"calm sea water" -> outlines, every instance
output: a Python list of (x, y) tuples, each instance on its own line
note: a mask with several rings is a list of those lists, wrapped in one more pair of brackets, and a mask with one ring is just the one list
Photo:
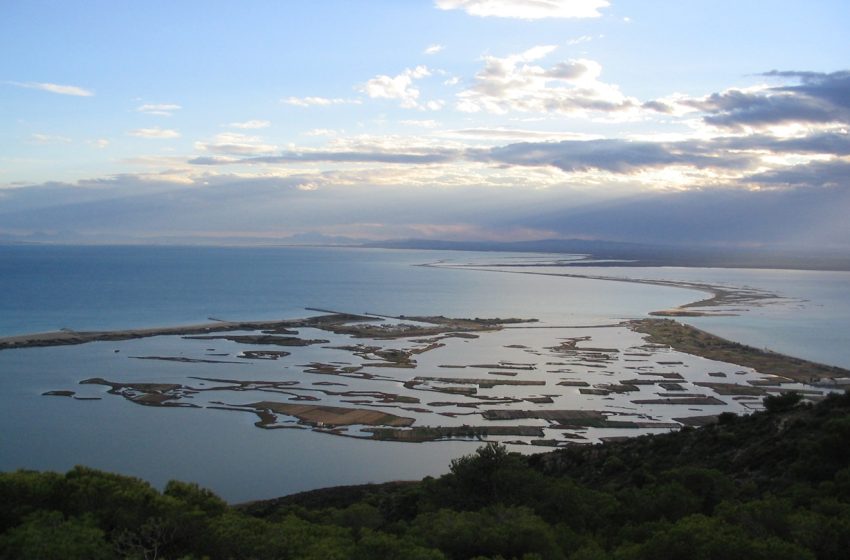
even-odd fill
[[(780, 298), (765, 305), (743, 309), (735, 316), (696, 317), (678, 319), (720, 336), (747, 344), (815, 361), (850, 369), (850, 272), (745, 269), (658, 267), (542, 267), (530, 269), (539, 272), (580, 274), (613, 277), (705, 283), (729, 287), (753, 287), (776, 295)], [(597, 286), (603, 293), (620, 291), (621, 283), (602, 283), (608, 286)], [(706, 294), (698, 292), (694, 300), (707, 298)]]
[(609, 321), (611, 317), (630, 316), (689, 300), (688, 293), (654, 287), (622, 285), (602, 299), (593, 297), (601, 288), (593, 281), (564, 282), (545, 277), (531, 278), (411, 266), (436, 261), (485, 256), (473, 253), (314, 248), (62, 247), (0, 247), (0, 335), (40, 332), (69, 328), (77, 330), (113, 329), (207, 322), (209, 317), (231, 320), (302, 317), (306, 306), (343, 311), (394, 314), (444, 314), (448, 316), (488, 315), (534, 317), (547, 320)]
[[(198, 323), (213, 317), (230, 320), (302, 317), (307, 306), (348, 312), (537, 318), (548, 325), (599, 325), (704, 298), (703, 293), (666, 287), (590, 280), (431, 268), (414, 265), (438, 261), (468, 262), (492, 260), (493, 254), (313, 248), (27, 247), (0, 247), (0, 335), (70, 329), (113, 329)], [(0, 351), (0, 468), (67, 469), (79, 463), (138, 476), (160, 485), (173, 478), (196, 481), (232, 501), (270, 497), (323, 486), (414, 478), (446, 472), (450, 460), (477, 447), (475, 443), (451, 442), (419, 445), (353, 440), (304, 431), (255, 429), (250, 415), (199, 414), (192, 410), (142, 407), (116, 397), (92, 402), (41, 396), (44, 391), (74, 386), (80, 379), (95, 376), (118, 378), (127, 374), (109, 342), (81, 346)], [(750, 311), (739, 317), (696, 319), (695, 324), (719, 334), (849, 368), (850, 274), (696, 269), (572, 269), (567, 272), (753, 285), (791, 297), (786, 304)], [(130, 341), (144, 352), (148, 340)], [(500, 259), (529, 256), (500, 254)]]

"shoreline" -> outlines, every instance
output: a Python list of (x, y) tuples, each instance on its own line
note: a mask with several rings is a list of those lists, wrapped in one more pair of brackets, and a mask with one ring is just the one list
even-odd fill
[(697, 291), (709, 294), (710, 298), (689, 302), (670, 309), (653, 311), (649, 312), (650, 316), (672, 317), (679, 316), (734, 316), (734, 313), (703, 311), (691, 311), (690, 308), (707, 308), (736, 305), (758, 306), (767, 300), (780, 300), (785, 298), (774, 293), (753, 288), (731, 288), (714, 284), (697, 282), (646, 279), (583, 274), (508, 270), (473, 266), (457, 265), (446, 265), (438, 263), (427, 263), (418, 265), (423, 267), (453, 269), (500, 273), (548, 276), (653, 285)]
[(630, 321), (626, 323), (631, 330), (646, 335), (645, 341), (655, 344), (664, 344), (680, 352), (704, 358), (751, 368), (764, 375), (773, 376), (777, 384), (794, 381), (810, 385), (822, 385), (825, 380), (850, 379), (850, 370), (835, 366), (815, 362), (776, 352), (763, 350), (723, 338), (698, 328), (666, 318), (651, 318)]
[[(278, 430), (284, 440), (304, 437), (290, 434), (291, 430), (306, 430), (347, 440), (382, 441), (391, 446), (443, 442), (502, 441), (525, 453), (536, 451), (538, 446), (559, 447), (590, 445), (600, 441), (676, 429), (696, 423), (711, 422), (726, 410), (741, 414), (758, 409), (764, 396), (782, 394), (798, 386), (784, 381), (775, 385), (749, 384), (750, 379), (761, 382), (751, 373), (738, 378), (734, 366), (710, 365), (727, 373), (717, 378), (698, 379), (689, 374), (681, 360), (693, 367), (696, 360), (679, 356), (666, 356), (667, 349), (644, 348), (625, 322), (607, 326), (619, 329), (597, 335), (590, 332), (549, 333), (544, 331), (513, 331), (496, 335), (503, 348), (514, 348), (511, 355), (499, 356), (514, 364), (526, 361), (518, 352), (529, 352), (541, 366), (541, 372), (527, 375), (546, 376), (547, 387), (506, 388), (503, 393), (482, 393), (483, 397), (510, 395), (517, 398), (512, 401), (490, 399), (477, 401), (465, 391), (482, 390), (485, 385), (511, 385), (503, 367), (495, 374), (497, 360), (464, 354), (419, 358), (418, 351), (426, 352), (447, 341), (436, 337), (411, 341), (379, 342), (399, 321), (419, 323), (423, 317), (392, 314), (379, 316), (368, 311), (380, 311), (380, 304), (376, 310), (366, 306), (362, 315), (336, 314), (332, 311), (313, 309), (309, 312), (331, 314), (312, 318), (260, 321), (214, 321), (190, 325), (110, 331), (44, 333), (11, 337), (16, 343), (23, 339), (32, 347), (163, 336), (144, 345), (154, 347), (161, 342), (179, 348), (190, 343), (198, 351), (185, 353), (191, 358), (207, 360), (201, 352), (228, 352), (241, 358), (245, 335), (271, 337), (264, 333), (226, 332), (233, 329), (274, 329), (276, 335), (293, 334), (284, 331), (323, 320), (330, 326), (341, 317), (370, 321), (369, 334), (375, 341), (333, 339), (329, 347), (351, 353), (353, 358), (307, 354), (309, 359), (298, 360), (301, 350), (287, 347), (278, 350), (275, 346), (300, 346), (287, 337), (273, 337), (255, 358), (264, 359), (276, 352), (282, 355), (291, 350), (294, 356), (284, 361), (293, 369), (281, 380), (278, 364), (259, 365), (256, 369), (275, 368), (275, 374), (252, 374), (255, 370), (238, 371), (225, 381), (227, 366), (185, 366), (190, 374), (206, 376), (200, 382), (182, 381), (178, 378), (131, 376), (117, 368), (112, 372), (90, 372), (85, 375), (103, 375), (105, 383), (84, 383), (101, 387), (88, 387), (72, 398), (96, 395), (120, 385), (120, 390), (103, 396), (161, 409), (164, 416), (182, 414), (198, 415), (200, 424), (207, 415), (235, 416), (232, 421), (248, 425), (250, 429)], [(755, 294), (745, 288), (743, 295), (732, 287), (690, 282), (648, 281), (637, 282), (699, 291), (682, 297), (673, 292), (663, 299), (665, 303), (695, 300), (681, 306), (709, 307), (738, 302)], [(136, 362), (137, 356), (128, 350), (133, 342), (93, 345), (92, 353), (108, 353), (106, 360), (119, 364), (125, 355), (144, 372), (159, 370), (158, 364)], [(390, 377), (419, 384), (417, 391), (440, 389), (436, 392), (408, 392), (406, 384), (396, 390), (360, 382), (373, 378), (383, 384)], [(143, 358), (185, 362), (188, 358), (166, 346), (166, 350), (154, 348)], [(238, 344), (218, 347), (222, 342), (181, 341), (178, 337), (190, 334), (232, 340)], [(382, 367), (400, 368), (417, 359), (421, 360), (423, 372), (389, 371)], [(61, 411), (71, 406), (58, 392), (45, 405)], [(595, 418), (576, 417), (573, 409), (595, 408), (602, 416)], [(553, 325), (523, 324), (503, 325), (507, 329), (554, 328)], [(485, 368), (458, 372), (433, 369), (444, 365)], [(835, 384), (833, 390), (849, 379), (850, 372), (834, 371), (830, 377), (845, 377)], [(51, 358), (90, 350), (52, 350)], [(306, 330), (302, 340), (333, 338)], [(755, 301), (765, 303), (774, 295), (759, 291)], [(181, 386), (146, 384), (150, 382), (177, 381)], [(605, 351), (614, 356), (613, 348), (619, 348), (621, 358), (601, 356)], [(516, 411), (503, 418), (498, 415), (501, 408)], [(454, 329), (460, 319), (453, 319), (445, 328)], [(50, 386), (45, 389), (77, 389), (71, 386)], [(614, 377), (605, 377), (606, 364), (614, 373)], [(635, 281), (631, 279), (595, 277), (616, 281)], [(29, 362), (29, 356), (17, 352), (23, 362)], [(606, 288), (588, 283), (587, 290)], [(365, 329), (354, 322), (354, 326), (362, 336)], [(120, 348), (121, 353), (112, 358), (113, 348)], [(742, 364), (740, 360), (725, 358), (729, 363)], [(407, 332), (401, 336), (409, 337), (423, 334)], [(301, 385), (290, 386), (293, 379), (301, 380)], [(318, 359), (328, 361), (326, 365), (311, 362)], [(706, 356), (700, 352), (682, 350), (690, 354)], [(180, 365), (163, 364), (169, 368), (184, 368)], [(0, 337), (0, 350), (8, 339)], [(592, 335), (595, 339), (586, 341), (582, 335)], [(485, 279), (478, 282), (502, 285)], [(527, 286), (529, 281), (520, 281), (516, 285)], [(471, 326), (494, 328), (480, 323)], [(805, 397), (818, 401), (820, 395)], [(313, 373), (333, 376), (313, 377)], [(451, 377), (452, 385), (442, 383)], [(444, 453), (442, 446), (433, 453)], [(761, 373), (775, 373), (758, 368)], [(401, 397), (418, 397), (405, 401)], [(705, 367), (697, 365), (692, 371)]]
[(0, 337), (0, 350), (26, 348), (85, 344), (90, 342), (105, 341), (118, 341), (159, 336), (183, 336), (242, 330), (267, 330), (291, 327), (296, 320), (255, 321), (243, 322), (225, 322), (219, 321), (208, 323), (168, 327), (160, 327), (96, 331), (78, 331), (68, 330), (37, 333)]
[[(272, 330), (315, 326), (303, 323), (317, 317), (256, 321), (224, 321), (209, 316), (209, 323), (203, 323), (164, 327), (149, 327), (107, 330), (78, 331), (71, 329), (0, 336), (0, 350), (9, 349), (74, 345), (100, 341), (116, 341), (170, 335), (198, 335), (239, 330)], [(738, 305), (755, 306), (762, 305), (764, 301), (786, 299), (773, 293), (753, 288), (731, 288), (710, 283), (648, 279), (572, 273), (538, 272), (522, 270), (504, 270), (479, 266), (449, 265), (439, 262), (418, 264), (412, 266), (517, 274), (536, 275), (653, 285), (697, 291), (709, 294), (708, 298), (690, 302), (668, 309), (648, 312), (650, 316), (667, 317), (736, 316), (734, 312), (696, 310), (716, 307)], [(372, 320), (383, 318), (402, 319), (406, 317), (394, 317), (375, 314), (359, 315), (309, 307), (305, 310), (323, 313), (330, 317), (346, 316), (349, 321)]]
[[(244, 343), (299, 346), (328, 341), (322, 340), (306, 340), (291, 336), (277, 336), (297, 334), (293, 329), (314, 328), (340, 334), (347, 334), (357, 338), (391, 339), (418, 336), (433, 336), (455, 331), (456, 336), (482, 331), (499, 330), (506, 325), (535, 322), (536, 319), (501, 318), (491, 319), (448, 318), (440, 316), (399, 316), (361, 315), (307, 307), (306, 311), (318, 312), (323, 314), (302, 318), (261, 321), (228, 321), (214, 320), (210, 323), (165, 327), (95, 331), (79, 331), (67, 330), (0, 337), (0, 350), (85, 344), (90, 342), (107, 341), (119, 341), (160, 336), (179, 336), (198, 339), (226, 339)], [(262, 331), (262, 335), (228, 336), (205, 336), (210, 334), (233, 331)], [(373, 325), (369, 323), (381, 322), (390, 319), (419, 323), (414, 325), (402, 323)]]
[[(0, 337), (0, 350), (76, 345), (92, 342), (121, 341), (159, 336), (180, 336), (188, 338), (235, 339), (245, 343), (285, 346), (301, 346), (321, 341), (304, 340), (291, 336), (276, 336), (297, 334), (296, 328), (317, 328), (361, 338), (386, 339), (440, 335), (450, 330), (458, 333), (509, 328), (546, 328), (516, 319), (492, 320), (449, 319), (442, 317), (391, 316), (375, 314), (355, 314), (308, 307), (304, 310), (322, 313), (313, 317), (257, 321), (225, 321), (209, 316), (209, 323), (159, 327), (88, 331), (67, 330)], [(785, 299), (776, 294), (753, 288), (735, 288), (700, 282), (661, 280), (566, 273), (507, 270), (472, 266), (426, 263), (414, 266), (562, 277), (653, 285), (704, 292), (709, 297), (685, 303), (674, 308), (648, 312), (649, 318), (625, 321), (620, 324), (647, 336), (647, 341), (665, 344), (684, 353), (752, 368), (758, 371), (807, 383), (850, 376), (849, 370), (774, 352), (766, 352), (666, 318), (710, 316), (733, 316), (737, 314), (711, 308), (735, 306), (759, 306), (768, 301)], [(431, 327), (386, 324), (365, 326), (366, 322), (389, 320), (430, 321)], [(216, 333), (227, 333), (234, 331), (262, 331), (263, 335), (232, 336), (210, 336)], [(286, 355), (290, 353), (277, 350), (258, 352)]]
[[(466, 364), (460, 367), (489, 369), (488, 374), (512, 377), (506, 378), (417, 375), (401, 383), (405, 389), (465, 396), (479, 400), (475, 403), (419, 400), (423, 396), (353, 388), (338, 390), (317, 386), (346, 384), (324, 381), (302, 386), (300, 380), (258, 381), (189, 376), (200, 384), (112, 381), (98, 377), (81, 380), (78, 384), (107, 386), (109, 394), (120, 396), (136, 404), (157, 407), (180, 407), (247, 412), (257, 416), (256, 427), (267, 429), (305, 429), (348, 438), (415, 443), (438, 441), (491, 441), (492, 436), (532, 437), (531, 441), (511, 440), (515, 444), (560, 447), (587, 439), (584, 429), (671, 429), (714, 422), (719, 415), (673, 416), (666, 422), (655, 416), (619, 418), (620, 412), (556, 407), (537, 408), (534, 404), (552, 404), (559, 394), (542, 397), (477, 395), (478, 391), (504, 385), (545, 386), (549, 381), (538, 379), (514, 379), (517, 370), (534, 371), (532, 364), (501, 361), (497, 364)], [(686, 380), (679, 371), (659, 370), (647, 365), (626, 366), (635, 376), (610, 384), (568, 379), (556, 385), (576, 388), (580, 394), (605, 396), (614, 393), (642, 393), (642, 386), (658, 386), (630, 400), (634, 405), (723, 406), (729, 403), (714, 395), (750, 400), (795, 391), (813, 400), (822, 399), (823, 392), (804, 388), (810, 386), (830, 391), (850, 387), (850, 370), (746, 346), (670, 319), (646, 318), (616, 324), (641, 335), (644, 345), (625, 348), (626, 362), (646, 362), (648, 348), (668, 348), (685, 354), (751, 369), (762, 378), (737, 381), (731, 370), (708, 373), (710, 380)], [(370, 362), (359, 365), (306, 364), (304, 372), (370, 379), (383, 376), (359, 371), (364, 367), (417, 367), (410, 357), (443, 346), (422, 338), (414, 341), (426, 346), (401, 350), (362, 345), (332, 346), (326, 348), (345, 349)], [(560, 338), (561, 344), (546, 348), (562, 359), (550, 365), (568, 365), (560, 361), (571, 355), (586, 368), (604, 367), (621, 349), (578, 346), (591, 337)], [(216, 400), (201, 404), (192, 399), (208, 392), (262, 391), (286, 398), (286, 402), (263, 399), (250, 403)], [(421, 418), (411, 417), (409, 413), (439, 413), (450, 417), (478, 415), (486, 422), (459, 425), (420, 424)], [(46, 396), (80, 398), (75, 391), (59, 389), (41, 393)], [(513, 425), (491, 424), (487, 421), (529, 421), (546, 421), (548, 425)], [(655, 366), (683, 366), (682, 360), (655, 360)], [(449, 405), (464, 407), (464, 412), (440, 412), (435, 409)], [(454, 327), (471, 320), (436, 318)], [(492, 320), (479, 320), (478, 329), (493, 330)], [(328, 403), (315, 393), (346, 398)], [(494, 404), (511, 404), (521, 408), (478, 408)], [(544, 429), (559, 430), (559, 437), (546, 439)], [(347, 432), (348, 426), (365, 426), (360, 434)], [(697, 390), (685, 390), (684, 383), (692, 383)], [(327, 321), (334, 316), (322, 316), (314, 320)], [(803, 384), (803, 390), (783, 385)], [(564, 369), (547, 373), (565, 373), (573, 370)], [(306, 340), (308, 344), (329, 342)], [(280, 415), (295, 419), (281, 421)]]

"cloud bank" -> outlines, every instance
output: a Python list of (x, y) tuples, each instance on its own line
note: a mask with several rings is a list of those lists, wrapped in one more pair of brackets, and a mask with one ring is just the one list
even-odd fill
[(788, 71), (770, 71), (762, 76), (798, 80), (802, 83), (794, 85), (766, 86), (744, 89), (732, 89), (698, 98), (683, 97), (676, 99), (655, 101), (645, 104), (646, 108), (666, 113), (698, 111), (703, 114), (703, 119), (706, 124), (730, 130), (761, 130), (782, 125), (794, 124), (816, 126), (850, 124), (850, 71), (827, 73)]
[(850, 202), (850, 186), (812, 189), (808, 187), (763, 191), (731, 189), (658, 193), (640, 197), (605, 197), (568, 189), (543, 192), (524, 189), (494, 190), (488, 187), (396, 189), (364, 184), (335, 185), (331, 174), (320, 189), (301, 188), (311, 179), (303, 174), (284, 177), (245, 177), (230, 175), (198, 175), (187, 185), (161, 178), (126, 175), (74, 184), (52, 183), (8, 192), (0, 212), (0, 233), (63, 231), (67, 241), (77, 236), (97, 236), (102, 241), (112, 238), (150, 240), (163, 236), (188, 240), (213, 233), (221, 239), (269, 235), (278, 237), (307, 231), (366, 239), (425, 237), (436, 239), (529, 239), (547, 237), (598, 239), (653, 243), (760, 245), (850, 249), (850, 225), (844, 213)]

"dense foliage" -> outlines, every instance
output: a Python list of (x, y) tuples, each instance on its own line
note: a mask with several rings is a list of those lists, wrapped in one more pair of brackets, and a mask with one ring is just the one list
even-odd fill
[(459, 559), (469, 558), (610, 560), (720, 559), (844, 559), (850, 549), (850, 395), (832, 395), (817, 405), (801, 404), (796, 397), (772, 398), (766, 411), (743, 417), (724, 413), (717, 424), (664, 435), (646, 436), (619, 443), (571, 448), (528, 458), (507, 452), (503, 446), (488, 444), (473, 454), (453, 461), (450, 474), (417, 482), (330, 489), (232, 508), (210, 492), (192, 484), (171, 481), (161, 493), (139, 480), (78, 466), (65, 474), (20, 471), (0, 474), (0, 558), (75, 559), (152, 558)]

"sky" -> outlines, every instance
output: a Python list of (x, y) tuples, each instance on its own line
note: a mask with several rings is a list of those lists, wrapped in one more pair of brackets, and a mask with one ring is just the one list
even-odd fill
[(850, 40), (850, 4), (845, 0), (687, 0), (483, 0), (145, 1), (0, 1), (0, 239), (158, 242), (424, 238), (463, 240), (517, 240), (567, 238), (676, 243), (850, 247)]

